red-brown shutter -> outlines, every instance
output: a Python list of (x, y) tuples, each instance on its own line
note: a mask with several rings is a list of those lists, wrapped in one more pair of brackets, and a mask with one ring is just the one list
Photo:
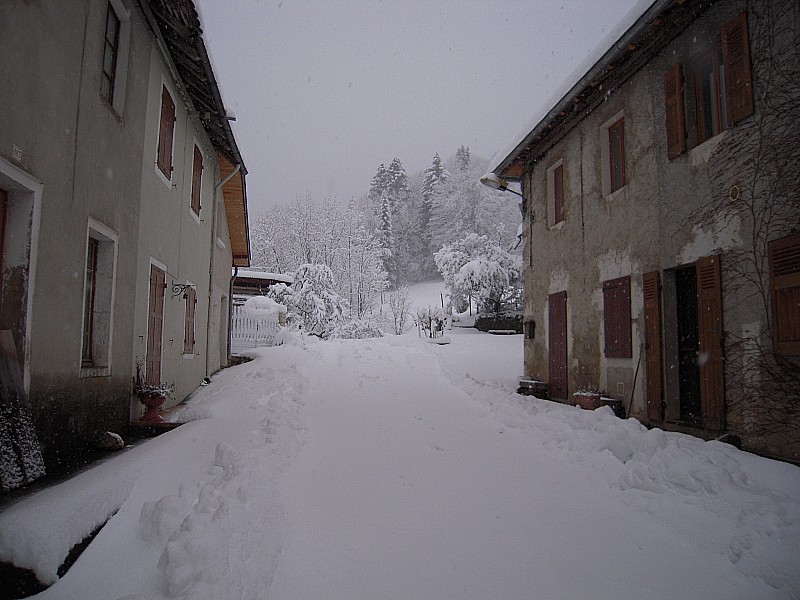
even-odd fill
[[(7, 194), (5, 190), (0, 189), (0, 269), (2, 269), (3, 261), (3, 250), (4, 246), (5, 230), (7, 207)], [(2, 285), (2, 280), (0, 277), (0, 285)]]
[(726, 88), (726, 94), (729, 118), (732, 123), (736, 123), (753, 114), (754, 110), (752, 87), (752, 79), (747, 18), (747, 12), (742, 12), (734, 19), (723, 26), (721, 31), (723, 62), (725, 70)]
[(800, 233), (769, 243), (769, 250), (770, 272), (773, 300), (772, 304), (773, 308), (772, 331), (774, 350), (777, 354), (800, 355)]
[(647, 386), (647, 416), (650, 421), (662, 421), (662, 415), (662, 357), (660, 278), (658, 270), (643, 275), (644, 314), (645, 322), (645, 359)]
[(628, 358), (632, 357), (631, 334), (631, 312), (630, 289), (630, 276), (620, 278), (603, 282), (605, 356), (611, 358)]
[(199, 148), (195, 144), (194, 149), (193, 174), (192, 181), (191, 208), (199, 217), (201, 206), (201, 189), (203, 165), (203, 157)]
[(148, 384), (157, 385), (161, 383), (161, 366), (164, 296), (166, 275), (164, 271), (151, 264), (149, 296), (148, 321), (148, 332), (146, 358), (146, 370), (145, 379)]
[(671, 159), (683, 153), (686, 149), (685, 121), (684, 116), (683, 85), (682, 65), (678, 63), (665, 73), (664, 80), (665, 107), (666, 117), (666, 129), (668, 149), (668, 158)]
[(550, 398), (565, 400), (568, 394), (567, 361), (568, 356), (567, 339), (567, 293), (565, 291), (552, 294), (548, 296), (549, 312), (549, 392)]
[(720, 256), (712, 256), (699, 259), (696, 264), (698, 305), (699, 352), (698, 359), (700, 374), (701, 410), (705, 429), (723, 430), (725, 425), (723, 354), (723, 343), (722, 300)]
[(196, 300), (196, 292), (194, 288), (188, 287), (185, 293), (185, 319), (184, 324), (185, 328), (184, 343), (184, 354), (191, 354), (194, 352), (195, 340), (195, 326)]
[(162, 97), (160, 121), (157, 163), (159, 168), (166, 177), (170, 180), (173, 167), (172, 160), (172, 154), (175, 118), (175, 105), (165, 85), (162, 90)]
[(564, 176), (563, 165), (558, 165), (553, 171), (554, 212), (553, 224), (561, 223), (564, 219)]

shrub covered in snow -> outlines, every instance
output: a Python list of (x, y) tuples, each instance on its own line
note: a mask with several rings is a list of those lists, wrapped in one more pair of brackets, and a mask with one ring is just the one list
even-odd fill
[(304, 264), (299, 267), (294, 275), (294, 282), (291, 287), (281, 284), (277, 284), (270, 287), (269, 295), (274, 301), (287, 307), (289, 323), (297, 325), (309, 333), (326, 339), (335, 327), (343, 322), (350, 313), (349, 303), (335, 291), (333, 276), (330, 268), (322, 264)]
[(331, 338), (346, 339), (357, 339), (376, 338), (383, 337), (383, 333), (378, 325), (375, 321), (367, 319), (358, 319), (346, 322), (339, 325), (333, 330), (330, 336)]

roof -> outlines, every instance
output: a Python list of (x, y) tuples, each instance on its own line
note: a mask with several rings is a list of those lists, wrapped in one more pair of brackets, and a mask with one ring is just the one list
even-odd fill
[(282, 282), (290, 284), (293, 283), (294, 279), (292, 275), (286, 274), (267, 272), (248, 269), (239, 269), (236, 274), (237, 280), (242, 279), (262, 280)]
[(245, 179), (247, 172), (230, 125), (204, 41), (199, 17), (193, 0), (146, 0), (141, 3), (142, 9), (154, 33), (169, 55), (185, 99), (197, 114), (220, 159), (220, 176), (223, 181), (239, 165), (239, 170), (223, 188), (234, 266), (248, 266), (250, 257), (248, 216)]
[(640, 0), (626, 16), (622, 23), (613, 29), (605, 40), (565, 82), (536, 119), (515, 141), (515, 145), (492, 160), (489, 170), (506, 179), (519, 179), (523, 174), (526, 164), (537, 161), (607, 98), (609, 94), (645, 66), (650, 60), (717, 0)]

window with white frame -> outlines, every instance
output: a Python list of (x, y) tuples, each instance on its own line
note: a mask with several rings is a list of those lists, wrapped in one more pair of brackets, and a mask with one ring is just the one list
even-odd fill
[(88, 230), (84, 264), (84, 280), (82, 321), (81, 366), (81, 376), (109, 376), (111, 368), (111, 342), (113, 327), (113, 303), (115, 287), (117, 248), (117, 237), (116, 233), (97, 221), (90, 220)]
[(130, 42), (130, 19), (122, 0), (110, 0), (108, 3), (105, 24), (103, 60), (101, 70), (101, 81), (100, 92), (102, 97), (106, 99), (118, 115), (123, 114), (127, 72), (128, 55)]
[(607, 196), (617, 191), (625, 186), (627, 182), (627, 177), (625, 161), (625, 119), (621, 112), (601, 126), (601, 178), (603, 195)]

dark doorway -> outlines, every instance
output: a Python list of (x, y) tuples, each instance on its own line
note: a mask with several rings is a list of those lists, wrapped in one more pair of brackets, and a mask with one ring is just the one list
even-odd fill
[(678, 362), (680, 417), (681, 421), (701, 422), (700, 383), (700, 372), (697, 359), (699, 351), (699, 338), (697, 304), (697, 282), (695, 265), (676, 269), (676, 295), (678, 338)]

